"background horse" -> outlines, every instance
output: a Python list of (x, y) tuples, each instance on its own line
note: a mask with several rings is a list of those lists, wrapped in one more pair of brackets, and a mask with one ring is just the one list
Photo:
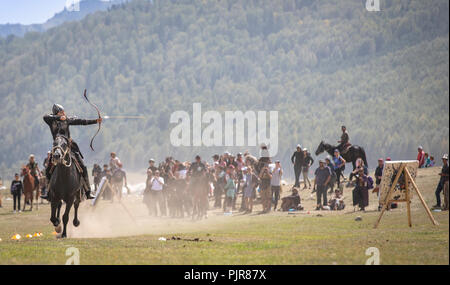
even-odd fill
[(32, 211), (33, 205), (33, 192), (35, 188), (35, 180), (33, 176), (31, 175), (30, 170), (27, 166), (23, 167), (22, 168), (23, 184), (24, 200), (23, 207), (23, 211), (25, 211), (26, 203), (30, 203), (31, 206), (30, 211)]
[[(364, 149), (361, 147), (356, 145), (352, 145), (345, 154), (340, 153), (342, 154), (341, 155), (347, 163), (351, 162), (353, 166), (353, 170), (355, 170), (356, 166), (356, 161), (359, 157), (360, 158), (364, 161), (365, 166), (368, 167), (368, 164), (366, 159), (366, 155)], [(337, 146), (333, 146), (322, 141), (321, 141), (315, 153), (316, 155), (317, 156), (325, 151), (333, 157), (334, 155), (334, 150), (339, 148)]]
[(78, 219), (78, 208), (81, 201), (81, 176), (76, 167), (74, 155), (71, 153), (67, 137), (59, 135), (55, 139), (52, 150), (52, 162), (54, 169), (49, 182), (49, 186), (51, 206), (51, 216), (50, 220), (55, 227), (56, 232), (60, 232), (61, 230), (59, 215), (63, 199), (66, 205), (63, 217), (63, 231), (61, 237), (63, 238), (67, 237), (67, 232), (66, 232), (69, 215), (72, 205), (74, 206), (75, 214), (73, 221), (73, 226), (78, 227), (80, 223)]

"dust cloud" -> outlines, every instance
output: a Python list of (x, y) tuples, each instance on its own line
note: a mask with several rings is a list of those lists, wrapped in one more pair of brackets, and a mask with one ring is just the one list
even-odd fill
[[(143, 191), (145, 187), (145, 176), (140, 175), (131, 180), (129, 177), (130, 194), (124, 193), (120, 202), (116, 199), (112, 202), (109, 200), (104, 200), (100, 197), (96, 207), (92, 206), (91, 201), (85, 201), (80, 205), (79, 212), (79, 219), (81, 223), (79, 227), (75, 228), (72, 223), (73, 217), (73, 209), (71, 212), (68, 228), (68, 236), (74, 238), (103, 238), (133, 236), (148, 234), (162, 235), (161, 236), (178, 233), (186, 233), (211, 229), (218, 227), (222, 224), (233, 221), (233, 217), (223, 215), (222, 209), (213, 209), (210, 200), (210, 210), (207, 219), (195, 220), (187, 216), (183, 218), (159, 217), (154, 217), (150, 216), (147, 206), (143, 203)], [(63, 205), (62, 212), (65, 206)]]

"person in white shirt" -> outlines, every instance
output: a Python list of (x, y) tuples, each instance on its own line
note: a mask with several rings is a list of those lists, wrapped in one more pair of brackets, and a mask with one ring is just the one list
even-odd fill
[(155, 216), (159, 216), (158, 215), (157, 205), (159, 207), (159, 211), (162, 216), (166, 216), (166, 203), (163, 191), (164, 181), (164, 180), (160, 175), (160, 174), (159, 170), (155, 170), (154, 176), (151, 181), (151, 208), (150, 212)]
[(112, 172), (116, 169), (118, 168), (118, 164), (120, 163), (120, 159), (117, 157), (116, 153), (112, 152), (110, 154), (110, 159), (109, 166)]
[(272, 172), (271, 183), (272, 197), (272, 201), (274, 205), (274, 211), (276, 210), (277, 204), (280, 197), (281, 187), (281, 180), (283, 172), (280, 161), (278, 159), (275, 164), (275, 167)]

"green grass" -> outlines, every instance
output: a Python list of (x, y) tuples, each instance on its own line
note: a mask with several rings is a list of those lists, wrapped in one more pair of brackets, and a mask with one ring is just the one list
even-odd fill
[[(211, 211), (208, 220), (193, 222), (188, 219), (180, 220), (164, 219), (156, 221), (146, 217), (144, 208), (138, 200), (128, 199), (126, 205), (133, 208), (139, 222), (139, 227), (131, 226), (129, 221), (123, 213), (114, 218), (114, 223), (109, 224), (104, 219), (113, 213), (107, 211), (113, 205), (103, 202), (97, 212), (90, 212), (86, 204), (82, 210), (85, 216), (80, 221), (87, 226), (95, 221), (97, 213), (103, 213), (102, 222), (106, 236), (111, 235), (116, 231), (110, 227), (117, 226), (124, 230), (116, 235), (127, 235), (127, 230), (131, 236), (93, 238), (70, 238), (63, 240), (57, 239), (51, 234), (53, 230), (49, 222), (49, 209), (47, 205), (41, 206), (38, 211), (22, 213), (13, 215), (8, 201), (4, 202), (4, 208), (0, 210), (0, 236), (3, 240), (0, 244), (0, 264), (64, 264), (67, 258), (64, 253), (69, 246), (79, 248), (81, 264), (343, 264), (364, 264), (369, 256), (364, 255), (368, 247), (378, 247), (382, 264), (449, 264), (449, 212), (432, 212), (440, 226), (433, 226), (429, 220), (417, 197), (413, 197), (412, 210), (413, 228), (408, 228), (406, 212), (404, 206), (385, 214), (378, 229), (373, 229), (373, 225), (379, 213), (375, 211), (377, 205), (375, 195), (371, 194), (370, 209), (365, 213), (355, 212), (349, 205), (352, 198), (346, 197), (348, 209), (344, 212), (321, 212), (311, 211), (315, 201), (306, 199), (303, 203), (307, 210), (295, 215), (279, 212), (266, 215), (235, 215), (231, 217), (222, 216), (218, 210)], [(417, 182), (430, 206), (434, 201), (434, 189), (439, 169), (421, 170)], [(90, 236), (94, 232), (90, 227), (81, 228), (71, 229), (70, 235)], [(161, 236), (169, 238), (174, 235), (184, 238), (201, 238), (199, 242), (188, 241), (158, 240)], [(27, 240), (24, 235), (37, 231), (44, 232), (44, 237)], [(24, 237), (19, 241), (11, 241), (10, 237), (17, 232)], [(302, 198), (307, 198), (309, 194), (306, 189), (302, 192)], [(358, 222), (354, 220), (356, 216), (361, 216), (363, 220)], [(116, 206), (113, 212), (120, 212)]]

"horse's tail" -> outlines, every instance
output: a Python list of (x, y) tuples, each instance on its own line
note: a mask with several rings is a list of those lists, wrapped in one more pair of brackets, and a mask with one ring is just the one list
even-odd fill
[(366, 158), (366, 154), (364, 148), (360, 147), (361, 151), (361, 157), (363, 161), (365, 166), (368, 167), (367, 159)]

